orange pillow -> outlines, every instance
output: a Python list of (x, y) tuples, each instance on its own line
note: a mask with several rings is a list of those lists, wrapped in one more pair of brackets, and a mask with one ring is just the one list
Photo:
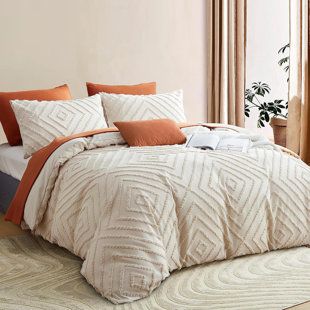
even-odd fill
[(149, 95), (156, 94), (156, 82), (145, 83), (134, 85), (114, 85), (116, 86), (108, 85), (96, 84), (88, 82), (86, 84), (89, 97), (90, 96), (91, 96), (101, 92), (111, 93), (118, 94), (139, 95)]
[(121, 122), (114, 122), (114, 124), (119, 130), (122, 136), (129, 146), (146, 146), (167, 145), (182, 144), (186, 142), (186, 136), (182, 132), (178, 126), (173, 120), (167, 119), (155, 119), (153, 120), (149, 120)]
[(1, 122), (8, 141), (11, 146), (18, 145), (22, 143), (19, 127), (12, 108), (10, 104), (10, 100), (66, 100), (70, 100), (71, 98), (69, 87), (66, 84), (52, 89), (40, 90), (36, 90), (13, 92), (0, 92), (0, 120)]

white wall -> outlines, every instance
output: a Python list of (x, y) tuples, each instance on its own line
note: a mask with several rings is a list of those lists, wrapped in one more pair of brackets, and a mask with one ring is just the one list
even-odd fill
[[(288, 86), (286, 81), (287, 75), (277, 63), (280, 57), (277, 53), (282, 46), (289, 42), (289, 0), (248, 0), (248, 4), (247, 11), (248, 15), (247, 20), (247, 68), (246, 85), (250, 88), (252, 82), (259, 81), (263, 81), (270, 85), (271, 89), (271, 94), (267, 99), (273, 100), (276, 99), (287, 99)], [(246, 127), (250, 128), (260, 133), (266, 134), (267, 136), (272, 137), (272, 128), (268, 125), (263, 129), (256, 129), (257, 115), (253, 114), (250, 118), (246, 118)]]
[(14, 91), (28, 89), (48, 88), (65, 83), (69, 84), (74, 97), (86, 96), (85, 81), (112, 84), (138, 83), (148, 81), (158, 81), (158, 92), (165, 92), (183, 87), (185, 94), (185, 109), (190, 121), (204, 120), (206, 115), (206, 56), (205, 52), (206, 40), (205, 22), (206, 0), (7, 0), (0, 0), (0, 91)]

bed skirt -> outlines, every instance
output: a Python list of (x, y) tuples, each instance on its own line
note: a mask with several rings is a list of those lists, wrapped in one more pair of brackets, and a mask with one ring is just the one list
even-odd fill
[(14, 178), (13, 177), (2, 172), (0, 172), (0, 212), (5, 214), (14, 196), (20, 181)]

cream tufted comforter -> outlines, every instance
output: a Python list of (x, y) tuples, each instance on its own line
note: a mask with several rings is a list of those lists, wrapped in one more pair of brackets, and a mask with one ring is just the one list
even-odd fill
[(24, 222), (34, 233), (69, 250), (85, 260), (81, 272), (90, 284), (105, 297), (114, 303), (131, 302), (149, 295), (174, 269), (255, 253), (310, 244), (310, 168), (298, 159), (283, 153), (267, 143), (254, 143), (254, 147), (247, 153), (216, 151), (206, 151), (178, 146), (127, 148), (119, 133), (105, 133), (89, 138), (79, 138), (66, 143), (56, 150), (46, 163), (31, 191), (25, 207)]

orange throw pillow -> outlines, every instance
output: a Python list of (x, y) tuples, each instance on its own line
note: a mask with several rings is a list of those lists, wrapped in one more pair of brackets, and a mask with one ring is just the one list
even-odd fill
[(52, 89), (40, 90), (34, 90), (14, 92), (0, 92), (0, 120), (1, 122), (8, 141), (11, 146), (18, 145), (22, 143), (19, 127), (12, 108), (10, 104), (11, 99), (12, 100), (70, 100), (71, 98), (69, 87), (66, 84)]
[(129, 146), (150, 146), (167, 145), (182, 144), (186, 142), (186, 136), (182, 132), (178, 126), (173, 120), (167, 119), (155, 119), (153, 120), (132, 121), (124, 122), (114, 122), (114, 124), (119, 130), (122, 136)]
[(149, 95), (156, 94), (156, 82), (145, 83), (134, 85), (114, 85), (116, 86), (110, 85), (95, 84), (93, 83), (87, 82), (86, 84), (89, 97), (90, 96), (92, 96), (96, 94), (101, 92), (118, 94), (137, 95)]

